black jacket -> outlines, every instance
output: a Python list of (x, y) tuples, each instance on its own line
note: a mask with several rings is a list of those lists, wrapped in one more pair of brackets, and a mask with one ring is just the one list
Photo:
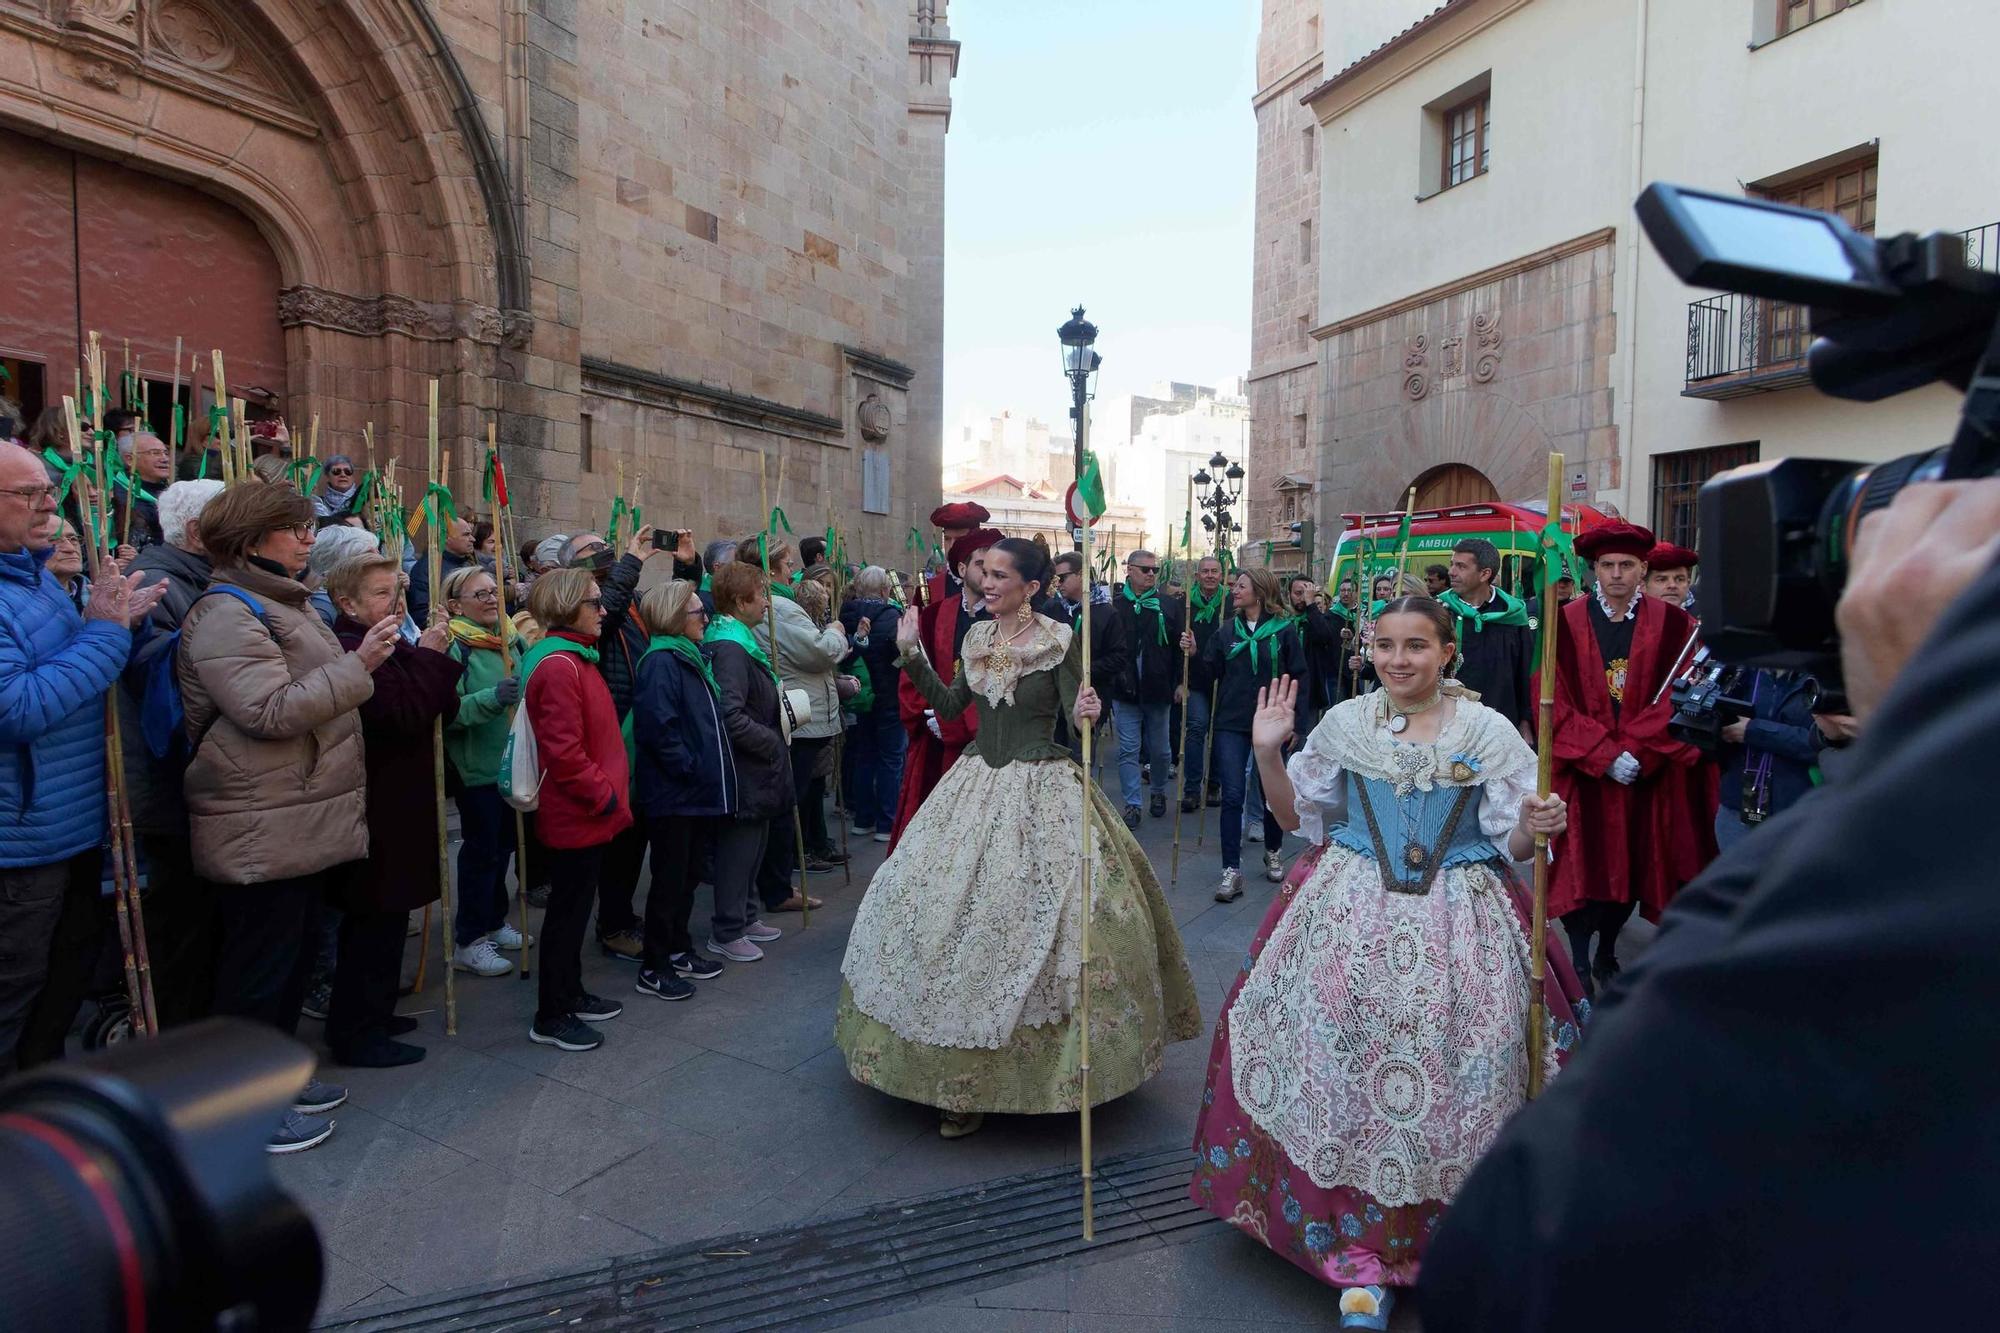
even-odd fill
[(1296, 614), (1295, 626), (1301, 630), (1310, 677), (1306, 690), (1310, 695), (1315, 708), (1323, 710), (1336, 701), (1337, 671), (1340, 660), (1340, 622), (1326, 612), (1310, 607)]
[[(1217, 681), (1216, 702), (1210, 730), (1249, 733), (1259, 689), (1283, 673), (1304, 683), (1308, 670), (1305, 652), (1295, 624), (1288, 624), (1258, 650), (1258, 663), (1252, 668), (1250, 647), (1230, 655), (1239, 635), (1240, 618), (1231, 618), (1210, 639), (1203, 658)], [(1309, 691), (1301, 687), (1297, 696), (1295, 730), (1301, 740), (1310, 733), (1314, 722)]]
[(621, 719), (631, 710), (634, 673), (649, 644), (649, 635), (634, 612), (638, 596), (637, 587), (642, 565), (637, 557), (627, 554), (616, 560), (599, 587), (602, 609), (599, 647), (600, 655), (599, 668)]
[(734, 816), (747, 820), (767, 820), (790, 811), (794, 803), (790, 756), (780, 725), (777, 685), (767, 670), (736, 643), (721, 641), (711, 645), (711, 662), (722, 693), (723, 726), (733, 752), (737, 787)]
[[(1421, 1304), (1430, 1333), (1522, 1333), (1603, 1327), (1610, 1309), (1620, 1333), (1800, 1333), (1878, 1327), (1884, 1310), (1900, 1328), (1975, 1328), (1995, 1298), (1994, 1257), (2000, 1250), (2000, 1163), (1995, 1067), (2000, 1061), (2000, 906), (1990, 845), (1992, 756), (2000, 751), (2000, 564), (1994, 565), (1947, 611), (1828, 781), (1728, 851), (1677, 895), (1653, 944), (1620, 975), (1568, 1068), (1509, 1123), (1464, 1184), (1423, 1262)], [(1887, 1225), (1920, 1238), (1921, 1278), (1906, 1264), (1875, 1262)], [(1644, 1256), (1643, 1296), (1634, 1300), (1632, 1257)]]
[(873, 696), (871, 714), (896, 713), (898, 706), (897, 696), (901, 673), (897, 665), (898, 653), (895, 641), (896, 631), (902, 613), (891, 603), (874, 599), (851, 601), (841, 608), (840, 621), (851, 640), (864, 617), (869, 623), (869, 640), (866, 648), (857, 648), (854, 655), (866, 665)]
[[(1216, 684), (1216, 678), (1206, 658), (1207, 646), (1222, 624), (1233, 615), (1229, 589), (1225, 586), (1220, 589), (1222, 603), (1213, 618), (1203, 619), (1197, 614), (1191, 625), (1196, 644), (1195, 653), (1190, 664), (1189, 685), (1190, 693), (1207, 696)], [(1184, 603), (1183, 612), (1191, 609)]]
[(693, 665), (673, 651), (658, 650), (645, 654), (638, 668), (633, 695), (632, 724), (636, 762), (632, 798), (636, 811), (650, 820), (666, 817), (710, 817), (733, 813), (736, 807), (738, 780), (734, 754), (725, 728), (723, 704)]
[[(1101, 675), (1094, 660), (1093, 677), (1109, 682), (1108, 694), (1113, 700), (1149, 704), (1170, 704), (1181, 681), (1181, 653), (1178, 645), (1182, 627), (1182, 602), (1160, 593), (1158, 611), (1142, 611), (1127, 599), (1122, 585), (1113, 589), (1108, 619), (1121, 651), (1115, 672)], [(1098, 608), (1092, 608), (1093, 621), (1098, 617)]]
[[(408, 610), (420, 628), (427, 625), (431, 595), (428, 553), (420, 553), (410, 572), (410, 580), (407, 595)], [(440, 552), (440, 581), (459, 569), (476, 563), (478, 558), (472, 555), (460, 556), (446, 549)]]
[(179, 640), (172, 638), (195, 599), (207, 588), (212, 572), (207, 558), (164, 543), (141, 548), (132, 570), (143, 574), (142, 587), (164, 582), (167, 590), (149, 616), (154, 633), (135, 636), (134, 650), (124, 673), (124, 685), (115, 695), (121, 718), (126, 792), (135, 829), (148, 834), (189, 837), (188, 817), (183, 798), (184, 756), (176, 753), (163, 760), (154, 759), (142, 733), (141, 708), (148, 678), (153, 672), (160, 654), (175, 650)]
[(1459, 645), (1464, 658), (1456, 677), (1466, 687), (1480, 693), (1480, 703), (1502, 714), (1516, 727), (1533, 716), (1536, 681), (1534, 670), (1536, 630), (1526, 625), (1487, 624), (1482, 630), (1468, 620), (1459, 617)]

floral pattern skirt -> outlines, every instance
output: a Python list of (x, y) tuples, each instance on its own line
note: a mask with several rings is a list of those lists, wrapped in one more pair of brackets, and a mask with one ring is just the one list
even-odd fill
[[(1296, 863), (1250, 945), (1241, 974), (1231, 988), (1216, 1030), (1193, 1148), (1198, 1162), (1190, 1189), (1192, 1199), (1322, 1281), (1337, 1286), (1414, 1284), (1430, 1237), (1448, 1209), (1448, 1197), (1428, 1197), (1391, 1207), (1357, 1184), (1322, 1185), (1250, 1116), (1238, 1099), (1230, 1015), (1266, 948), (1304, 892), (1353, 892), (1352, 883), (1329, 864), (1329, 874), (1314, 879), (1326, 848), (1313, 848)], [(1546, 955), (1547, 1045), (1560, 1067), (1575, 1044), (1589, 1012), (1564, 950), (1551, 932)], [(1482, 866), (1479, 873), (1496, 875), (1525, 937), (1532, 907), (1524, 885)], [(1348, 1025), (1335, 1018), (1339, 1031), (1313, 1033), (1313, 1043), (1326, 1051), (1354, 1051), (1363, 1022)], [(1490, 1063), (1491, 1054), (1469, 1053), (1467, 1063)], [(1373, 1126), (1334, 1127), (1353, 1129), (1364, 1140)], [(1458, 1183), (1453, 1171), (1451, 1185), (1436, 1192), (1449, 1195)], [(1520, 975), (1523, 1012), (1528, 978)], [(1400, 1133), (1399, 1142), (1406, 1151), (1413, 1137)], [(1337, 847), (1332, 854), (1343, 862), (1350, 854)], [(1329, 1094), (1326, 1105), (1349, 1105)]]
[[(1091, 1103), (1098, 1106), (1133, 1090), (1159, 1071), (1166, 1045), (1202, 1035), (1199, 1001), (1177, 930), (1150, 862), (1107, 800), (1093, 785), (1094, 860), (1089, 978)], [(1078, 1055), (1082, 1028), (1079, 1006), (1040, 1024), (1018, 1026), (997, 1046), (934, 1045), (906, 1038), (856, 1005), (851, 985), (843, 982), (836, 1015), (835, 1039), (855, 1080), (893, 1096), (953, 1112), (1050, 1113), (1078, 1111), (1082, 1100)], [(925, 872), (895, 884), (895, 896), (920, 894), (941, 906), (988, 898), (1004, 901), (1022, 888), (1024, 856), (1067, 864), (1072, 884), (1081, 841), (1078, 822), (1052, 821), (1030, 829), (1001, 818), (967, 826), (963, 810), (1011, 808), (1021, 794), (994, 789), (1003, 784), (1036, 784), (1081, 800), (1078, 771), (1072, 763), (1016, 763), (991, 771), (974, 755), (956, 764), (899, 843), (891, 861)], [(894, 932), (883, 932), (872, 948), (898, 948)], [(940, 883), (946, 871), (966, 883)]]

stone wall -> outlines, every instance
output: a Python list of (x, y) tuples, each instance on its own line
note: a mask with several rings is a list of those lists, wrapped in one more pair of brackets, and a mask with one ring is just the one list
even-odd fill
[(1323, 0), (1264, 0), (1258, 59), (1261, 86), (1254, 103), (1258, 129), (1253, 273), (1251, 363), (1248, 385), (1251, 413), (1245, 538), (1260, 552), (1263, 540), (1284, 540), (1278, 485), (1285, 473), (1314, 473), (1312, 454), (1319, 436), (1314, 345), (1308, 333), (1315, 324), (1319, 263), (1319, 155), (1315, 117), (1299, 100), (1321, 77), (1319, 21)]
[(1611, 383), (1616, 338), (1613, 305), (1613, 236), (1605, 231), (1321, 330), (1327, 443), (1318, 456), (1322, 526), (1337, 525), (1341, 512), (1400, 510), (1408, 487), (1432, 469), (1459, 463), (1485, 474), (1505, 500), (1540, 498), (1546, 492), (1546, 453), (1561, 450), (1570, 467), (1588, 467), (1592, 490), (1614, 489), (1620, 482)]

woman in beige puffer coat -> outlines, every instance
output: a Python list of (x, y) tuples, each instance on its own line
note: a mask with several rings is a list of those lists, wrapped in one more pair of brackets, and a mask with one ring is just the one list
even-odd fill
[(203, 510), (199, 535), (215, 569), (211, 586), (184, 617), (177, 667), (192, 755), (184, 780), (196, 870), (220, 886), (220, 925), (214, 1010), (296, 1031), (321, 901), (332, 883), (366, 857), (365, 784), (358, 705), (373, 695), (372, 673), (390, 654), (399, 620), (385, 617), (352, 654), (345, 652), (309, 602), (310, 588), (299, 579), (315, 534), (310, 502), (288, 487), (245, 482), (232, 486)]

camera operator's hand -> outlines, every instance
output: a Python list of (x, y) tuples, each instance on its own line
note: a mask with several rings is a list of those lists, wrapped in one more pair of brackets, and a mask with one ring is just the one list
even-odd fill
[(1860, 731), (1860, 724), (1852, 714), (1815, 714), (1813, 723), (1828, 745), (1845, 745), (1857, 738)]
[(1630, 752), (1622, 752), (1607, 770), (1607, 775), (1623, 785), (1631, 785), (1640, 775), (1640, 763)]
[(1748, 719), (1738, 718), (1727, 724), (1721, 729), (1720, 736), (1723, 741), (1732, 744), (1743, 744), (1747, 736)]
[(1943, 613), (2000, 554), (2000, 479), (1911, 485), (1898, 494), (1889, 507), (1866, 518), (1857, 537), (1851, 574), (1837, 610), (1847, 690), (1857, 718), (1866, 721)]

